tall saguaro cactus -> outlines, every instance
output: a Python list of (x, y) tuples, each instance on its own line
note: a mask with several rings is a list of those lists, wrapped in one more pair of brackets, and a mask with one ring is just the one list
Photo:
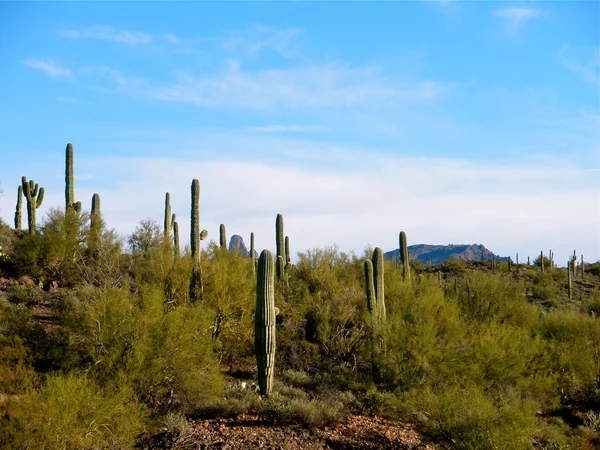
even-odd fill
[(193, 179), (191, 186), (191, 224), (190, 239), (192, 256), (194, 263), (190, 285), (190, 297), (192, 301), (201, 300), (203, 293), (203, 288), (201, 268), (200, 257), (200, 244), (201, 240), (205, 239), (208, 233), (205, 229), (200, 233), (200, 220), (199, 205), (200, 187), (198, 179)]
[(402, 230), (399, 235), (399, 249), (401, 260), (403, 267), (403, 278), (410, 280), (410, 276), (409, 255), (407, 241), (406, 233)]
[(90, 251), (95, 252), (98, 250), (101, 238), (102, 227), (102, 223), (100, 203), (100, 197), (98, 193), (94, 193), (92, 198), (92, 202), (90, 222)]
[(369, 313), (374, 317), (377, 306), (375, 294), (374, 278), (373, 271), (373, 265), (371, 260), (365, 259), (364, 264), (365, 282), (366, 292), (367, 308)]
[(32, 180), (28, 181), (24, 175), (22, 178), (22, 189), (27, 201), (28, 225), (28, 229), (31, 234), (36, 231), (36, 209), (40, 207), (43, 201), (44, 195), (44, 188), (40, 186)]
[[(280, 256), (285, 259), (285, 251), (284, 228), (283, 217), (280, 212), (276, 217), (276, 259)], [(283, 280), (285, 274), (279, 270), (279, 266), (278, 264), (277, 275), (280, 280)]]
[(165, 239), (169, 239), (173, 229), (173, 225), (176, 220), (176, 215), (173, 213), (172, 215), (170, 200), (170, 193), (166, 191), (165, 198), (164, 224), (164, 235)]
[(17, 201), (14, 222), (15, 229), (20, 230), (22, 227), (22, 203), (23, 191), (23, 187), (24, 186), (20, 185), (18, 186)]
[(572, 299), (573, 294), (572, 279), (573, 281), (572, 268), (574, 263), (573, 260), (569, 260), (567, 265), (568, 283), (568, 298)]
[(174, 258), (178, 258), (180, 254), (180, 247), (179, 232), (179, 228), (177, 220), (173, 220), (173, 236), (174, 254)]
[(261, 253), (258, 264), (257, 277), (256, 303), (255, 324), (255, 337), (254, 341), (258, 370), (258, 382), (261, 396), (269, 397), (272, 390), (274, 374), (274, 367), (276, 344), (276, 310), (274, 302), (274, 263), (273, 256), (269, 250), (265, 249)]
[(220, 247), (223, 249), (227, 249), (227, 243), (226, 232), (226, 228), (224, 224), (220, 224), (219, 232), (220, 234)]
[(291, 263), (291, 258), (290, 241), (289, 236), (285, 236), (285, 266), (288, 267)]
[(65, 192), (66, 210), (73, 208), (77, 212), (81, 212), (81, 202), (75, 202), (74, 187), (74, 154), (73, 145), (70, 143), (68, 143), (66, 149), (66, 154), (65, 161), (66, 159), (65, 180)]
[(379, 247), (375, 247), (372, 258), (375, 294), (377, 309), (376, 307), (377, 315), (377, 320), (385, 321), (386, 317), (385, 299), (384, 290), (384, 257), (382, 249)]

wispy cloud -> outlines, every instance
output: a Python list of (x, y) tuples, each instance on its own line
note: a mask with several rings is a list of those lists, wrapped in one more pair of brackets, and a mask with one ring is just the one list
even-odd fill
[(93, 26), (87, 28), (62, 30), (58, 34), (63, 37), (74, 39), (96, 39), (105, 40), (132, 45), (147, 44), (151, 43), (153, 39), (151, 35), (147, 33), (134, 31), (122, 31), (116, 30), (109, 26)]
[(229, 49), (239, 49), (249, 54), (255, 54), (264, 49), (269, 49), (286, 58), (302, 57), (298, 45), (298, 38), (304, 34), (303, 29), (295, 28), (282, 29), (260, 25), (256, 25), (246, 32), (233, 32), (229, 37), (224, 39), (223, 46)]
[(596, 86), (596, 88), (600, 88), (600, 82), (599, 78), (600, 68), (600, 48), (588, 49), (577, 47), (568, 46), (564, 45), (559, 52), (558, 57), (565, 68), (578, 75), (584, 80)]
[(519, 7), (511, 7), (509, 8), (498, 9), (494, 11), (495, 15), (505, 21), (508, 28), (513, 31), (520, 29), (526, 22), (544, 15), (544, 11), (538, 9)]
[(174, 82), (161, 85), (147, 80), (137, 80), (135, 88), (131, 82), (122, 92), (148, 97), (163, 101), (187, 103), (207, 107), (221, 107), (260, 110), (266, 110), (278, 108), (285, 110), (307, 108), (369, 106), (404, 103), (416, 100), (435, 100), (448, 91), (450, 86), (445, 84), (433, 81), (410, 81), (386, 77), (378, 68), (371, 67), (361, 68), (339, 65), (312, 66), (251, 72), (242, 70), (236, 61), (230, 61), (226, 70), (216, 74), (196, 76), (187, 72), (176, 72)]
[(44, 72), (50, 76), (54, 78), (69, 78), (72, 74), (71, 70), (66, 68), (62, 67), (55, 62), (51, 59), (29, 59), (22, 62), (27, 66)]

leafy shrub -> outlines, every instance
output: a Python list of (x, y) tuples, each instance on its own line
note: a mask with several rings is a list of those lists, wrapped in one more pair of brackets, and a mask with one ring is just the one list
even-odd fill
[(36, 286), (31, 284), (21, 285), (17, 284), (9, 285), (6, 290), (6, 294), (7, 298), (11, 303), (16, 304), (20, 304), (28, 307), (39, 303), (41, 299), (41, 290)]
[(27, 349), (23, 344), (22, 340), (17, 336), (7, 336), (0, 334), (0, 393), (7, 394), (22, 394), (32, 389), (37, 378), (31, 363), (31, 357)]
[(126, 385), (120, 384), (116, 387), (102, 389), (84, 375), (71, 374), (63, 375), (49, 375), (41, 390), (7, 401), (6, 412), (8, 418), (0, 439), (0, 443), (12, 448), (38, 448), (42, 442), (45, 449), (86, 448), (131, 448), (137, 436), (143, 429), (143, 420), (142, 408), (136, 402), (131, 389)]

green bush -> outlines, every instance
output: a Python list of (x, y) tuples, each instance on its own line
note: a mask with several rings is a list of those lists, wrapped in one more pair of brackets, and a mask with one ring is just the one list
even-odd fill
[(115, 387), (102, 389), (85, 375), (69, 374), (56, 374), (49, 376), (40, 390), (8, 401), (4, 411), (8, 418), (2, 425), (0, 443), (9, 448), (41, 448), (50, 449), (79, 448), (132, 448), (136, 438), (143, 429), (143, 408), (136, 402), (132, 391), (127, 385), (119, 384)]
[(41, 301), (41, 289), (33, 284), (19, 285), (21, 284), (14, 284), (9, 286), (6, 290), (6, 296), (9, 301), (14, 304), (20, 304), (28, 307), (37, 304)]

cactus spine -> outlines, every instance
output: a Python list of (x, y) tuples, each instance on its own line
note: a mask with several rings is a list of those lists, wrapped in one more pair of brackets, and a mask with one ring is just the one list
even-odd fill
[(190, 233), (191, 251), (194, 263), (190, 285), (190, 299), (193, 301), (202, 299), (203, 291), (203, 287), (201, 265), (201, 258), (200, 241), (206, 238), (208, 234), (206, 230), (200, 231), (200, 220), (199, 205), (200, 187), (198, 179), (193, 179), (191, 186), (191, 229)]
[[(276, 219), (276, 259), (280, 256), (285, 259), (285, 251), (284, 228), (283, 217), (281, 213), (278, 213)], [(277, 275), (279, 279), (283, 281), (284, 273), (280, 269), (278, 263), (277, 268)]]
[(22, 189), (27, 201), (28, 225), (28, 229), (31, 234), (36, 231), (36, 209), (40, 207), (43, 201), (44, 195), (44, 188), (40, 186), (32, 180), (28, 181), (24, 175), (22, 178)]
[(70, 143), (68, 143), (66, 149), (65, 189), (65, 194), (66, 208), (67, 212), (71, 207), (77, 212), (81, 212), (81, 202), (75, 202), (74, 187), (74, 156), (73, 145)]
[(384, 290), (384, 257), (382, 249), (379, 247), (375, 247), (372, 258), (374, 285), (376, 302), (377, 320), (381, 321), (385, 321), (386, 317), (385, 299)]
[(220, 224), (219, 233), (220, 231), (220, 246), (222, 249), (226, 249), (227, 248), (226, 229), (224, 224)]
[(409, 255), (406, 234), (404, 231), (401, 231), (399, 237), (399, 248), (401, 259), (403, 266), (403, 278), (410, 280), (410, 276)]
[(20, 230), (22, 226), (22, 204), (23, 190), (23, 186), (19, 184), (18, 188), (17, 199), (16, 210), (14, 220), (15, 229)]
[(258, 382), (261, 396), (269, 397), (272, 389), (274, 374), (274, 365), (276, 345), (276, 314), (274, 300), (274, 265), (273, 256), (269, 250), (265, 249), (261, 254), (259, 260), (257, 274), (256, 306), (255, 321), (255, 339), (254, 343), (258, 369)]

